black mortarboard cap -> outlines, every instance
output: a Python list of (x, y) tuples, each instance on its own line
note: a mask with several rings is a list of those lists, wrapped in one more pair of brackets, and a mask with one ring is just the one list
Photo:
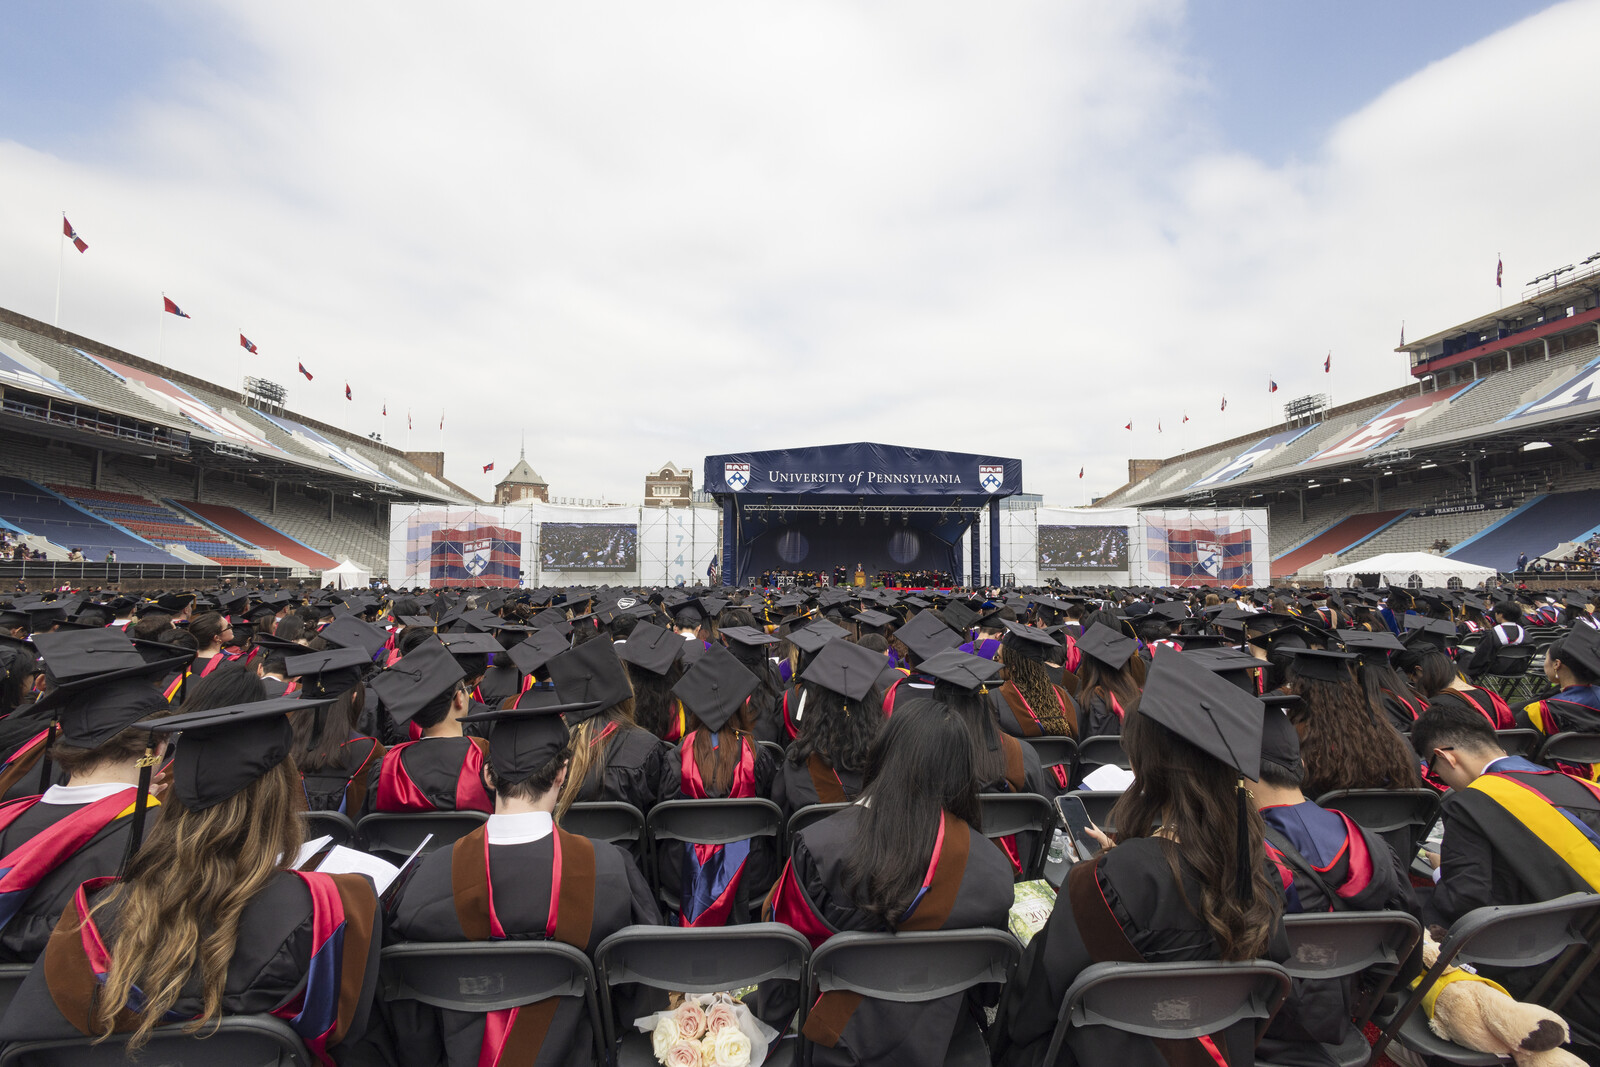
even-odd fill
[[(151, 685), (152, 677), (186, 666), (194, 657), (193, 652), (167, 646), (160, 657), (143, 655), (135, 642), (118, 632), (103, 628), (40, 633), (32, 640), (52, 687), (33, 706), (40, 711), (57, 708), (69, 744), (94, 748), (141, 717), (166, 706), (164, 697)], [(154, 693), (154, 703), (144, 694)]]
[(1041, 629), (1020, 624), (1007, 620), (1000, 620), (1006, 631), (1001, 638), (1002, 646), (1010, 649), (1028, 658), (1043, 660), (1048, 653), (1062, 646)]
[(183, 732), (173, 765), (173, 792), (191, 810), (204, 810), (235, 796), (289, 757), (293, 734), (287, 713), (314, 708), (330, 703), (328, 699), (315, 700), (283, 697), (138, 722), (133, 725), (159, 733)]
[(506, 656), (523, 675), (533, 675), (552, 658), (570, 649), (569, 640), (553, 629), (542, 629), (534, 632), (530, 637), (506, 650)]
[(1077, 640), (1077, 648), (1085, 655), (1115, 671), (1120, 671), (1137, 649), (1137, 642), (1096, 620)]
[(939, 610), (944, 622), (963, 635), (967, 634), (976, 623), (980, 616), (963, 602), (956, 601), (948, 604)]
[(494, 724), (489, 734), (489, 760), (497, 778), (515, 783), (522, 781), (546, 766), (569, 743), (570, 731), (562, 713), (589, 711), (586, 704), (547, 704), (541, 703), (485, 711), (461, 717), (461, 723), (489, 722)]
[(650, 623), (641, 622), (630, 632), (626, 640), (615, 648), (620, 659), (657, 675), (664, 675), (678, 659), (686, 643), (681, 635)]
[(1576, 626), (1561, 642), (1560, 651), (1556, 659), (1576, 663), (1583, 667), (1593, 676), (1600, 677), (1600, 632), (1586, 626)]
[(350, 615), (336, 620), (318, 632), (327, 643), (343, 648), (363, 649), (369, 660), (386, 645), (386, 635), (377, 627), (354, 616)]
[(367, 668), (371, 666), (370, 656), (363, 648), (334, 648), (286, 658), (285, 677), (302, 679), (303, 691), (310, 696), (335, 698), (354, 688), (360, 683)]
[(858, 625), (876, 629), (880, 629), (886, 626), (892, 625), (897, 621), (895, 617), (887, 613), (875, 610), (865, 610), (857, 613), (853, 620)]
[(1161, 655), (1154, 659), (1139, 706), (1140, 712), (1250, 779), (1258, 779), (1263, 725), (1263, 703), (1207, 668), (1189, 654)]
[(1002, 668), (998, 662), (949, 648), (923, 661), (919, 666), (919, 672), (930, 676), (941, 682), (966, 691), (971, 691), (987, 685), (995, 680)]
[(787, 639), (803, 652), (808, 653), (817, 653), (826, 645), (837, 640), (839, 635), (833, 631), (824, 632), (807, 628), (790, 631)]
[(1386, 630), (1372, 632), (1355, 630), (1342, 632), (1341, 636), (1348, 651), (1355, 653), (1366, 663), (1373, 665), (1381, 665), (1389, 663), (1392, 653), (1405, 652), (1405, 645), (1392, 633)]
[(1264, 710), (1261, 750), (1261, 763), (1272, 765), (1297, 781), (1303, 778), (1304, 771), (1302, 763), (1298, 733), (1286, 714), (1280, 708), (1268, 706)]
[(761, 630), (750, 627), (727, 627), (720, 631), (721, 636), (730, 641), (743, 645), (754, 647), (779, 643), (779, 639)]
[(1321, 681), (1336, 682), (1349, 678), (1349, 669), (1358, 658), (1357, 654), (1327, 650), (1289, 648), (1282, 651), (1293, 658), (1293, 670), (1301, 676)]
[(413, 648), (394, 664), (379, 672), (372, 678), (371, 687), (396, 724), (404, 724), (430, 703), (451, 690), (465, 677), (465, 672), (436, 637), (430, 637)]
[(709, 729), (719, 732), (761, 682), (723, 646), (715, 645), (704, 653), (673, 687), (672, 691), (682, 702), (685, 708)]
[(494, 637), (484, 632), (441, 633), (437, 635), (448, 651), (454, 656), (492, 655), (505, 650)]
[(552, 658), (545, 666), (563, 703), (593, 703), (593, 708), (579, 719), (605, 711), (632, 697), (633, 693), (627, 673), (612, 643), (602, 637), (585, 642)]
[(894, 636), (904, 644), (920, 661), (931, 657), (946, 649), (958, 647), (962, 642), (961, 638), (934, 612), (924, 609), (897, 630)]
[(799, 676), (800, 681), (813, 683), (854, 701), (863, 700), (887, 665), (884, 655), (845, 641), (834, 641), (823, 647), (812, 662)]

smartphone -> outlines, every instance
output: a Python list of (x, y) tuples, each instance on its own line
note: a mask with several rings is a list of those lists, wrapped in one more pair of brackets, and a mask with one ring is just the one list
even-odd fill
[(1058, 796), (1055, 802), (1077, 854), (1081, 858), (1092, 856), (1100, 850), (1100, 843), (1086, 831), (1094, 825), (1081, 799), (1068, 793)]

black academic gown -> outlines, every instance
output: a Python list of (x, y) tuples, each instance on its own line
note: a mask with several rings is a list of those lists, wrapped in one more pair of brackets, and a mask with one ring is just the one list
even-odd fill
[[(117, 874), (128, 844), (131, 816), (114, 819), (40, 879), (15, 915), (0, 930), (0, 963), (31, 963), (39, 956), (79, 884), (90, 879)], [(50, 833), (64, 819), (90, 806), (86, 804), (50, 804), (39, 802), (17, 817), (0, 834), (0, 859), (11, 856), (15, 850), (42, 834)], [(148, 817), (154, 818), (159, 810), (152, 808)]]
[(1085, 738), (1099, 736), (1120, 736), (1122, 732), (1123, 716), (1112, 707), (1110, 696), (1103, 691), (1098, 689), (1090, 694), (1084, 706), (1085, 715), (1080, 717), (1080, 737)]
[[(776, 846), (770, 837), (752, 840), (738, 888), (738, 898), (727, 920), (727, 925), (748, 922), (747, 903), (759, 902), (775, 880), (780, 860)], [(694, 847), (680, 842), (665, 842), (658, 845), (656, 852), (657, 876), (661, 889), (672, 896), (680, 896), (683, 885), (683, 871), (686, 851)], [(771, 753), (752, 738), (747, 738), (752, 747), (752, 786), (748, 793), (737, 795), (762, 798), (770, 797), (778, 770), (776, 762)], [(668, 799), (694, 799), (727, 797), (734, 789), (718, 793), (706, 789), (704, 798), (694, 791), (691, 783), (683, 780), (681, 770), (685, 763), (685, 749), (698, 731), (694, 731), (684, 741), (680, 741), (673, 755), (680, 768), (678, 794)]]
[(502, 700), (518, 695), (521, 690), (523, 676), (514, 665), (508, 664), (489, 667), (478, 685), (476, 694), (485, 704), (497, 708)]
[[(918, 1004), (864, 999), (850, 1011), (848, 1001), (834, 1003), (825, 998), (814, 1006), (806, 1026), (818, 1067), (942, 1064), (949, 1046), (960, 1036), (971, 1041), (982, 1002), (994, 994), (981, 988)], [(858, 909), (844, 885), (846, 863), (855, 843), (861, 810), (853, 806), (802, 830), (791, 845), (790, 865), (768, 903), (768, 919), (789, 923), (819, 946), (835, 931), (886, 932), (883, 921)], [(947, 814), (939, 864), (921, 902), (898, 930), (1005, 928), (1013, 895), (1011, 867), (1004, 853), (965, 823)], [(775, 1003), (763, 1002), (761, 1014), (770, 1021)]]
[(308, 811), (319, 812), (339, 812), (356, 821), (370, 812), (376, 795), (385, 748), (372, 737), (353, 737), (341, 747), (337, 764), (314, 772), (301, 772)]
[[(1065, 992), (1080, 973), (1093, 963), (1115, 961), (1181, 962), (1218, 960), (1219, 953), (1213, 934), (1186, 902), (1201, 899), (1201, 889), (1191, 870), (1180, 866), (1185, 885), (1175, 882), (1160, 838), (1139, 838), (1122, 843), (1094, 861), (1075, 865), (1044, 928), (1032, 938), (1001, 1002), (990, 1040), (999, 1067), (1041, 1067)], [(1167, 1061), (1149, 1039), (1101, 1027), (1081, 1027), (1068, 1033), (1060, 1063), (1082, 1067), (1167, 1067)], [(1251, 1064), (1257, 1022), (1250, 1018), (1213, 1037), (1219, 1046), (1226, 1045), (1229, 1064)], [(1270, 959), (1287, 959), (1289, 947), (1279, 924), (1275, 925), (1268, 953)]]
[[(399, 940), (425, 942), (484, 940), (490, 937), (485, 899), (491, 900), (495, 917), (508, 940), (547, 940), (553, 889), (560, 901), (555, 937), (591, 955), (604, 938), (631, 924), (659, 925), (661, 919), (648, 886), (630, 856), (613, 845), (576, 838), (592, 850), (592, 883), (586, 870), (570, 883), (551, 884), (556, 841), (552, 835), (527, 843), (488, 846), (486, 895), (483, 891), (485, 830), (477, 830), (452, 847), (427, 855), (394, 904), (391, 931)], [(435, 1009), (413, 1001), (397, 1001), (384, 1005), (400, 1067), (476, 1067), (485, 1038), (485, 1015)], [(560, 997), (552, 1015), (542, 1016), (535, 1005), (521, 1010), (529, 1022), (543, 1023), (543, 1029), (517, 1036), (527, 1044), (511, 1043), (502, 1062), (530, 1067), (554, 1067), (572, 1062), (588, 1062), (594, 1038), (581, 999)], [(562, 838), (564, 879), (578, 871), (572, 834)], [(634, 1016), (625, 1010), (627, 1026)]]
[[(1441, 806), (1444, 834), (1441, 850), (1441, 879), (1423, 906), (1423, 923), (1446, 925), (1477, 907), (1542, 902), (1571, 892), (1600, 892), (1600, 886), (1590, 884), (1569, 861), (1569, 856), (1590, 865), (1600, 861), (1582, 848), (1595, 848), (1568, 819), (1575, 818), (1593, 833), (1600, 833), (1600, 797), (1581, 781), (1513, 756), (1492, 763), (1489, 770), (1515, 781), (1517, 793), (1536, 815), (1549, 818), (1556, 829), (1573, 836), (1571, 845), (1524, 821), (1524, 816), (1506, 807), (1474, 783), (1474, 787), (1448, 792)], [(1600, 971), (1595, 971), (1562, 1010), (1574, 1033), (1592, 1043), (1600, 1043)], [(1520, 999), (1540, 978), (1539, 968), (1504, 972), (1480, 967)], [(1532, 795), (1538, 793), (1567, 814)]]
[[(235, 951), (228, 966), (221, 1006), (222, 1014), (262, 1014), (289, 1007), (305, 990), (315, 942), (311, 893), (300, 876), (285, 871), (277, 873), (245, 906), (240, 915)], [(344, 887), (338, 893), (347, 906), (343, 936), (337, 943), (339, 965), (325, 972), (334, 981), (333, 994), (344, 981), (360, 993), (347, 1004), (340, 1018), (344, 1036), (332, 1050), (336, 1059), (355, 1046), (365, 1032), (377, 980), (382, 942), (377, 900), (370, 882), (360, 875), (337, 875), (331, 881)], [(46, 960), (54, 960), (59, 974), (61, 961), (73, 958), (70, 950), (57, 959), (57, 946), (69, 950), (82, 938), (57, 938), (27, 977), (0, 1022), (0, 1042), (84, 1037), (62, 1010), (87, 1012), (88, 1003), (74, 1003), (47, 979)], [(198, 965), (173, 1008), (180, 1016), (191, 1017), (202, 1011), (202, 987)], [(107, 947), (114, 945), (118, 908), (115, 902), (94, 913), (94, 920)], [(90, 907), (100, 899), (100, 890), (88, 894)], [(84, 968), (82, 948), (76, 949), (76, 962)], [(83, 970), (89, 989), (95, 981)]]
[(417, 741), (394, 746), (384, 754), (373, 809), (379, 812), (415, 812), (469, 810), (490, 812), (492, 804), (482, 784), (480, 769), (486, 756), (487, 742), (475, 737), (425, 737)]
[(679, 773), (676, 748), (637, 726), (618, 725), (615, 737), (610, 738), (603, 773), (594, 765), (574, 798), (576, 802), (624, 802), (632, 805), (645, 815), (659, 801), (677, 798), (679, 791)]
[(831, 765), (817, 753), (812, 753), (807, 760), (798, 763), (788, 757), (782, 760), (773, 781), (771, 799), (783, 809), (785, 821), (801, 808), (822, 803), (839, 803), (854, 800), (864, 788), (860, 771), (841, 770)]

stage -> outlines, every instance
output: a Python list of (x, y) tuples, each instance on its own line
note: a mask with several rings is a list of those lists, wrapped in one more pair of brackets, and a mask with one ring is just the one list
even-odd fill
[(759, 582), (762, 576), (782, 572), (834, 577), (842, 570), (850, 580), (834, 584), (850, 586), (858, 569), (866, 574), (869, 587), (882, 575), (939, 577), (955, 586), (979, 583), (983, 570), (974, 535), (970, 571), (960, 552), (962, 538), (989, 518), (991, 583), (1001, 572), (999, 542), (1000, 500), (1022, 490), (1021, 460), (862, 442), (776, 451), (719, 455), (706, 458), (704, 487), (723, 509), (722, 583), (729, 586)]

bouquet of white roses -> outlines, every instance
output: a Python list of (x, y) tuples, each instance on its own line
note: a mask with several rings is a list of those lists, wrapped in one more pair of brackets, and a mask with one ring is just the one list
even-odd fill
[(780, 1035), (754, 1016), (732, 993), (686, 995), (671, 1009), (634, 1020), (637, 1028), (652, 1035), (652, 1047), (657, 1060), (668, 1067), (743, 1067), (764, 1062), (770, 1043)]

